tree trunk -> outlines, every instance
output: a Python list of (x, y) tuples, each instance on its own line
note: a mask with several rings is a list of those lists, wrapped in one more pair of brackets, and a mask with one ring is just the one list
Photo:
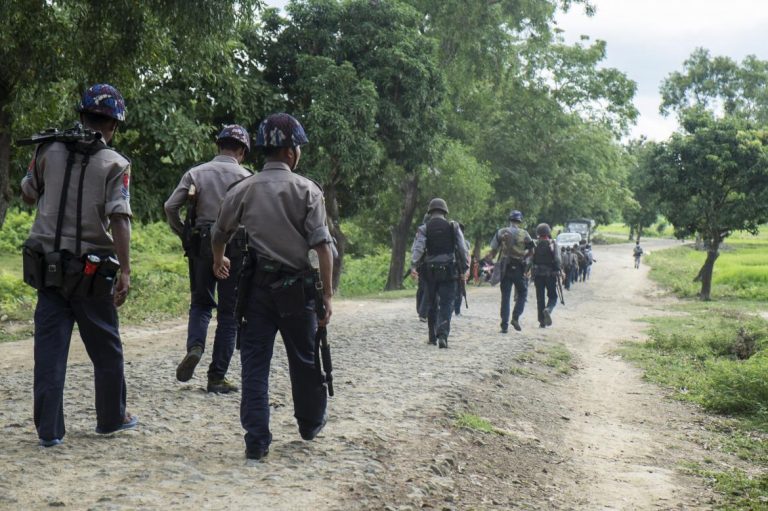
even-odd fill
[(3, 226), (10, 203), (11, 199), (10, 182), (10, 167), (11, 145), (11, 119), (9, 114), (5, 111), (4, 106), (0, 103), (0, 229)]
[(477, 235), (474, 240), (473, 250), (472, 254), (476, 262), (481, 259), (482, 255), (483, 238), (479, 235)]
[(326, 203), (326, 212), (329, 222), (329, 227), (331, 234), (336, 239), (336, 246), (338, 253), (338, 259), (334, 261), (334, 265), (332, 279), (332, 286), (335, 293), (339, 287), (340, 277), (343, 267), (343, 261), (347, 239), (340, 227), (340, 216), (337, 197), (337, 190), (335, 184), (329, 184), (324, 188)]
[(714, 265), (716, 260), (719, 256), (719, 248), (721, 241), (719, 240), (712, 240), (709, 245), (706, 259), (697, 277), (701, 279), (701, 289), (699, 295), (700, 299), (704, 301), (709, 301), (710, 299), (713, 270)]
[(385, 286), (385, 290), (394, 290), (403, 288), (402, 282), (405, 265), (405, 254), (407, 241), (409, 237), (418, 198), (418, 175), (414, 171), (407, 174), (401, 187), (403, 194), (403, 209), (398, 224), (392, 228), (392, 252), (389, 273), (387, 282)]
[(635, 241), (639, 242), (641, 238), (643, 232), (643, 228), (642, 225), (639, 225), (636, 231), (637, 235), (637, 237)]
[(629, 234), (628, 240), (631, 241), (634, 239), (635, 228), (634, 225), (630, 225)]

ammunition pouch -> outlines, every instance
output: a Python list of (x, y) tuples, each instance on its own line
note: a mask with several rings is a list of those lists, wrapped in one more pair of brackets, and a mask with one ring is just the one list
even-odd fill
[(25, 283), (38, 290), (45, 289), (54, 289), (60, 292), (67, 299), (74, 297), (99, 297), (104, 298), (112, 295), (117, 272), (120, 266), (116, 258), (111, 255), (98, 255), (100, 262), (92, 271), (86, 272), (86, 260), (90, 253), (79, 258), (70, 252), (65, 250), (51, 252), (43, 254), (25, 243), (23, 250), (23, 273)]
[(185, 253), (188, 257), (194, 257), (207, 260), (212, 260), (211, 235), (211, 224), (193, 227), (189, 227), (186, 223), (185, 228), (182, 234), (182, 243)]
[(45, 277), (46, 273), (45, 264), (45, 255), (42, 253), (26, 244), (23, 247), (22, 255), (23, 277), (24, 282), (35, 289), (41, 289), (45, 287)]

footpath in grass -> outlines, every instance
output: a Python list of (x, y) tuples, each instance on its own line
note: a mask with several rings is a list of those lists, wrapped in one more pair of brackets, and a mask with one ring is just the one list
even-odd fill
[(656, 252), (646, 259), (652, 268), (651, 277), (685, 300), (672, 311), (674, 315), (648, 319), (651, 326), (648, 342), (626, 344), (623, 354), (645, 368), (647, 379), (674, 389), (677, 398), (695, 403), (721, 418), (714, 422), (719, 443), (711, 448), (739, 456), (748, 468), (722, 470), (705, 465), (690, 464), (684, 468), (709, 479), (716, 489), (724, 495), (724, 509), (768, 509), (768, 321), (768, 234), (754, 236), (738, 233), (728, 239), (715, 266), (711, 302), (701, 302), (695, 298), (701, 284), (692, 282), (707, 255), (688, 246)]

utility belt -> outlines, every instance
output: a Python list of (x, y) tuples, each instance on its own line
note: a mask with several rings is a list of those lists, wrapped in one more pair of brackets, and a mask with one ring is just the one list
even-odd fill
[(532, 273), (534, 277), (547, 277), (556, 275), (558, 273), (557, 269), (553, 266), (549, 265), (538, 265), (534, 264), (532, 268)]
[[(211, 229), (214, 224), (206, 224), (185, 229), (182, 236), (182, 244), (186, 257), (194, 257), (212, 261), (213, 257), (211, 239)], [(244, 227), (239, 227), (231, 241), (228, 243), (227, 247), (232, 247), (237, 250), (242, 251), (247, 247), (247, 235)]]
[(457, 279), (458, 275), (458, 270), (455, 262), (446, 262), (442, 263), (430, 262), (425, 262), (421, 271), (427, 280), (433, 282), (443, 282)]
[(251, 287), (257, 287), (267, 289), (281, 317), (288, 317), (300, 314), (305, 311), (308, 296), (313, 298), (316, 283), (313, 272), (306, 270), (302, 271), (265, 257), (250, 254), (243, 270), (238, 290), (237, 313), (238, 318), (242, 318), (245, 313), (245, 309)]
[(26, 245), (23, 248), (23, 271), (24, 281), (32, 287), (39, 290), (46, 289), (55, 289), (68, 299), (74, 297), (107, 297), (112, 296), (117, 273), (120, 265), (114, 254), (88, 254), (78, 257), (66, 250), (42, 253)]

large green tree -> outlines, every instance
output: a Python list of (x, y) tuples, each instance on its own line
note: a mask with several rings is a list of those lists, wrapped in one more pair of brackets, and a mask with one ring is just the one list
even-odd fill
[[(95, 82), (111, 82), (122, 91), (128, 101), (128, 129), (139, 125), (140, 101), (146, 101), (165, 90), (165, 85), (182, 75), (204, 74), (216, 60), (229, 60), (226, 46), (239, 20), (253, 20), (259, 0), (164, 0), (108, 2), (95, 3), (84, 0), (5, 0), (0, 3), (0, 17), (4, 26), (0, 32), (0, 172), (0, 226), (11, 199), (10, 161), (22, 157), (11, 148), (11, 139), (74, 117), (72, 108), (85, 87)], [(179, 134), (209, 135), (199, 125), (199, 119), (193, 114), (175, 126), (173, 108), (156, 111), (151, 124), (165, 127), (170, 137), (179, 126), (188, 125)], [(155, 142), (146, 144), (150, 152), (172, 153), (172, 145)], [(178, 90), (180, 104), (198, 99), (190, 89)], [(117, 142), (139, 139), (148, 131), (146, 123), (135, 133)]]
[(720, 56), (712, 57), (707, 49), (697, 48), (685, 62), (683, 71), (671, 73), (661, 85), (662, 102), (660, 108), (661, 112), (665, 114), (673, 112), (683, 116), (690, 107), (703, 108), (721, 115), (732, 115), (749, 119), (763, 125), (768, 124), (768, 91), (765, 85), (768, 81), (768, 61), (758, 59), (753, 55), (748, 56), (740, 63), (728, 57)]
[(760, 224), (768, 221), (768, 131), (756, 128), (745, 120), (731, 116), (718, 119), (710, 112), (694, 109), (688, 111), (682, 118), (684, 133), (673, 134), (669, 141), (657, 147), (653, 163), (649, 168), (652, 187), (658, 197), (661, 210), (674, 226), (677, 237), (701, 236), (707, 248), (707, 257), (697, 277), (701, 282), (700, 298), (710, 300), (713, 268), (722, 242), (733, 231), (742, 229), (755, 234)]

